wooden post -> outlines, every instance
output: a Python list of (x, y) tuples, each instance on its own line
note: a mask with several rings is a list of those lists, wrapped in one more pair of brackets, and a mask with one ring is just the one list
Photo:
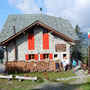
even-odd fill
[(7, 49), (5, 49), (6, 53), (6, 59), (8, 63), (8, 53)]
[[(17, 61), (17, 48), (16, 43), (16, 39), (14, 39), (14, 47), (15, 57), (15, 61)], [(15, 35), (16, 33), (15, 26), (13, 26), (14, 32)]]
[(88, 40), (88, 72), (90, 75), (90, 46), (89, 37)]

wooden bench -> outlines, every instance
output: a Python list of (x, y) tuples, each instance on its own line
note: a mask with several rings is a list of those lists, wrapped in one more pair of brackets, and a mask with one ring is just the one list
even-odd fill
[(24, 80), (28, 80), (37, 81), (37, 77), (25, 77), (17, 76), (15, 78), (20, 80), (18, 81)]
[(13, 78), (13, 75), (10, 75), (6, 76), (0, 75), (0, 78), (7, 79), (9, 80)]

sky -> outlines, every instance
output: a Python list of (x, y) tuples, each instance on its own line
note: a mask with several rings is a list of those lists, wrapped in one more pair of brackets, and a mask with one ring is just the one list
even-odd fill
[[(0, 5), (0, 32), (2, 28), (8, 16), (8, 15), (17, 14), (46, 14), (54, 16), (59, 17), (66, 19), (68, 19), (71, 23), (74, 29), (77, 23), (78, 24), (83, 32), (88, 32), (86, 31), (90, 30), (90, 0), (1, 0)], [(43, 9), (42, 12), (40, 12), (40, 7), (44, 8)]]

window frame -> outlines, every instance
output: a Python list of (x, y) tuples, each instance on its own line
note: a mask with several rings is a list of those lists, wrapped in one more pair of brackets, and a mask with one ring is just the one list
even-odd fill
[(43, 34), (47, 34), (48, 32), (48, 30), (43, 28)]
[[(67, 56), (68, 54), (67, 53), (63, 53), (63, 59), (68, 59)], [(64, 54), (66, 54), (66, 57), (64, 57)]]
[[(57, 53), (53, 53), (53, 58), (54, 60), (58, 60), (59, 58), (59, 54)], [(55, 54), (57, 54), (57, 58), (54, 57)]]
[[(35, 54), (29, 54), (29, 60), (35, 60)], [(33, 59), (30, 59), (30, 55), (33, 57)], [(32, 56), (32, 55), (34, 55), (34, 56)]]
[[(49, 60), (49, 53), (45, 53), (47, 54), (43, 54), (43, 61), (44, 60)], [(47, 58), (44, 58), (45, 56), (44, 55), (47, 55)]]

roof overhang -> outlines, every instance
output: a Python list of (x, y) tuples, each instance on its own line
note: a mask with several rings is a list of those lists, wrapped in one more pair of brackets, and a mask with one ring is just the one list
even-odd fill
[(74, 40), (61, 33), (50, 27), (46, 25), (39, 21), (37, 21), (33, 23), (19, 32), (16, 33), (12, 36), (0, 43), (3, 45), (4, 45), (8, 42), (21, 34), (26, 31), (30, 28), (36, 25), (39, 26), (40, 26), (50, 31), (58, 36), (62, 38), (66, 41), (72, 43), (74, 43)]

